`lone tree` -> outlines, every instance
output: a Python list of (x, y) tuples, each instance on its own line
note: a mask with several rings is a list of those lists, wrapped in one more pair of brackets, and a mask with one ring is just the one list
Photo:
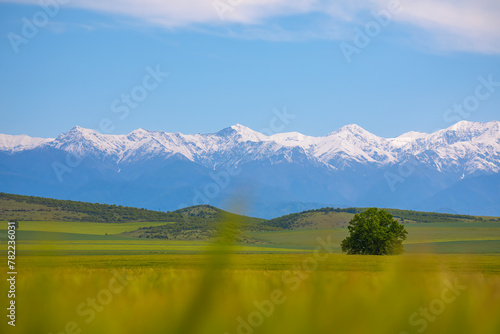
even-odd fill
[(371, 208), (364, 212), (356, 214), (349, 224), (348, 229), (351, 235), (343, 240), (341, 245), (342, 251), (348, 254), (373, 255), (391, 255), (402, 254), (404, 250), (402, 242), (407, 238), (407, 232), (402, 224), (395, 220), (391, 214), (384, 210), (380, 210), (376, 208)]

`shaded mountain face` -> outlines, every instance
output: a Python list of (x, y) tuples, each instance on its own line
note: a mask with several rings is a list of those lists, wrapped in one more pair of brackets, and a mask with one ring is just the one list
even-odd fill
[(228, 209), (236, 207), (253, 216), (269, 218), (292, 212), (324, 206), (378, 206), (408, 209), (435, 210), (474, 214), (500, 215), (500, 204), (497, 200), (500, 187), (500, 122), (477, 123), (463, 121), (448, 128), (431, 134), (412, 132), (393, 138), (380, 138), (356, 125), (348, 125), (324, 137), (313, 137), (295, 133), (284, 133), (267, 136), (240, 125), (236, 125), (211, 134), (188, 135), (138, 129), (127, 135), (103, 135), (93, 130), (76, 127), (54, 139), (31, 138), (27, 136), (0, 135), (0, 190), (6, 192), (96, 202), (137, 206), (158, 210), (173, 210), (189, 205), (209, 204)]

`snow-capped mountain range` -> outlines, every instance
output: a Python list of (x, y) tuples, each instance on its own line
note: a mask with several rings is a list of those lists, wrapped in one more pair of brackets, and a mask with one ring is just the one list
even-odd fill
[[(430, 134), (410, 132), (395, 138), (381, 138), (356, 125), (348, 125), (323, 137), (313, 137), (294, 132), (267, 136), (238, 124), (215, 133), (188, 135), (138, 129), (127, 135), (109, 135), (77, 126), (54, 139), (31, 138), (25, 135), (15, 136), (0, 134), (0, 186), (7, 192), (49, 195), (56, 197), (145, 206), (153, 208), (175, 209), (182, 204), (201, 204), (189, 199), (198, 196), (201, 202), (222, 205), (227, 198), (245, 189), (253, 203), (262, 202), (269, 203), (268, 194), (277, 204), (275, 209), (252, 209), (250, 213), (260, 216), (271, 216), (298, 209), (326, 205), (374, 205), (478, 213), (500, 213), (500, 204), (488, 195), (488, 210), (465, 209), (452, 199), (438, 207), (427, 207), (431, 204), (441, 203), (434, 196), (469, 179), (480, 177), (496, 177), (500, 171), (500, 122), (479, 123), (463, 121), (448, 128)], [(203, 188), (218, 180), (212, 176), (227, 170), (239, 171), (231, 174), (233, 182), (219, 185), (218, 196), (205, 195)], [(150, 190), (156, 199), (133, 200), (133, 193), (127, 198), (122, 191), (124, 186), (141, 189), (140, 194), (147, 193), (152, 177), (158, 181)], [(170, 204), (163, 202), (162, 197), (166, 201), (172, 198), (183, 199)], [(21, 179), (22, 187), (7, 180)], [(108, 187), (104, 194), (98, 191), (104, 184)]]
[(127, 164), (146, 159), (161, 157), (166, 159), (177, 155), (210, 168), (240, 165), (252, 161), (267, 160), (272, 163), (293, 162), (292, 153), (295, 149), (312, 162), (337, 170), (342, 170), (356, 164), (375, 165), (381, 167), (403, 162), (410, 160), (415, 163), (427, 163), (439, 170), (461, 170), (466, 175), (482, 172), (487, 173), (496, 173), (500, 171), (500, 122), (480, 123), (463, 121), (446, 129), (430, 134), (414, 132), (405, 133), (398, 137), (386, 139), (372, 134), (357, 125), (348, 125), (324, 137), (311, 137), (296, 132), (275, 134), (269, 137), (238, 124), (212, 134), (185, 135), (180, 133), (170, 133), (140, 129), (134, 131), (127, 135), (105, 135), (93, 130), (76, 127), (54, 139), (31, 138), (25, 135), (18, 136), (0, 135), (0, 150), (12, 153), (46, 147), (62, 150), (83, 158), (90, 156), (110, 158), (118, 164)]

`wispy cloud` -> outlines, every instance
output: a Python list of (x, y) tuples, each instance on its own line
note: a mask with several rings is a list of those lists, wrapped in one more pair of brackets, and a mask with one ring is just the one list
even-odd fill
[[(256, 0), (94, 0), (69, 0), (65, 6), (122, 15), (135, 18), (152, 24), (170, 28), (197, 26), (204, 26), (208, 28), (231, 27), (231, 31), (238, 25), (238, 36), (250, 38), (265, 38), (268, 32), (272, 39), (284, 39), (323, 38), (340, 39), (347, 37), (345, 33), (353, 28), (367, 11), (381, 9), (387, 7), (389, 2), (397, 0)], [(399, 0), (405, 10), (394, 19), (396, 23), (412, 28), (416, 33), (412, 37), (437, 49), (457, 51), (467, 51), (499, 54), (500, 48), (500, 0)], [(280, 21), (290, 17), (298, 17), (304, 25), (304, 29), (297, 28), (291, 29)], [(8, 2), (38, 4), (39, 0), (0, 0), (0, 2)], [(322, 18), (320, 22), (314, 23), (318, 16)]]
[(427, 34), (430, 43), (435, 47), (446, 50), (475, 51), (486, 53), (500, 53), (500, 0), (476, 0), (472, 1), (462, 0), (422, 0), (414, 1), (406, 0), (404, 4), (405, 10), (396, 19), (403, 23), (417, 27)]

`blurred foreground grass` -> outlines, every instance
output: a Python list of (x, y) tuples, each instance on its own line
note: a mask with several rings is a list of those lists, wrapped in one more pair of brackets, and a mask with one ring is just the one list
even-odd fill
[[(219, 253), (210, 255), (197, 254), (118, 256), (23, 256), (18, 259), (17, 304), (16, 328), (8, 328), (5, 318), (0, 327), (2, 333), (121, 333), (187, 333), (285, 333), (289, 334), (330, 333), (500, 333), (500, 257), (496, 255), (407, 255), (395, 257), (357, 256), (324, 253), (296, 254), (233, 254)], [(2, 305), (6, 305), (6, 294), (2, 294)]]

